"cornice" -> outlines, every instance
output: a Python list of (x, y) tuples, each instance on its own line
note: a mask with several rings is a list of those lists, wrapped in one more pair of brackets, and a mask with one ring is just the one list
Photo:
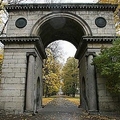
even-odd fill
[(0, 37), (0, 40), (4, 45), (9, 44), (33, 44), (31, 43), (35, 44), (35, 45), (42, 56), (43, 59), (47, 58), (46, 57), (45, 50), (42, 42), (40, 38), (41, 37), (26, 37), (20, 36), (22, 37)]
[(7, 43), (11, 44), (10, 43), (12, 44), (15, 43), (25, 43), (38, 41), (40, 38), (38, 37), (26, 37), (22, 36), (24, 37), (0, 37), (0, 41), (4, 44), (9, 44)]
[(48, 11), (53, 10), (74, 10), (72, 11), (77, 10), (88, 10), (92, 11), (96, 10), (105, 11), (115, 11), (118, 5), (116, 4), (100, 4), (96, 3), (98, 4), (92, 3), (52, 3), (50, 4), (16, 4), (8, 5), (7, 4), (6, 9), (9, 13), (9, 11), (13, 11), (17, 10), (20, 11), (24, 10), (22, 11), (31, 10), (37, 10), (35, 11), (40, 10), (50, 10)]
[(109, 43), (113, 42), (116, 38), (120, 38), (116, 36), (90, 36), (88, 37), (83, 37), (83, 42), (86, 42), (88, 43), (95, 42), (93, 43), (97, 42), (95, 43), (100, 42), (102, 43), (103, 42), (107, 42), (107, 43), (111, 42)]
[(83, 37), (82, 38), (82, 39), (80, 43), (76, 53), (75, 56), (76, 59), (80, 59), (83, 55), (85, 51), (87, 48), (87, 44), (92, 43), (96, 44), (97, 43), (101, 43), (102, 44), (103, 43), (108, 44), (112, 44), (112, 42), (116, 40), (116, 39), (120, 37), (114, 36), (85, 36)]

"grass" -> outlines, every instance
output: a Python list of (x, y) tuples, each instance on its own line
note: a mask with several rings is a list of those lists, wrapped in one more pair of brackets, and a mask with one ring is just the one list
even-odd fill
[(65, 98), (78, 106), (80, 105), (80, 99), (77, 97), (73, 98), (75, 97), (67, 97)]
[(54, 99), (55, 98), (50, 97), (48, 98), (44, 98), (43, 96), (42, 101), (42, 105), (44, 106), (48, 104), (48, 103)]

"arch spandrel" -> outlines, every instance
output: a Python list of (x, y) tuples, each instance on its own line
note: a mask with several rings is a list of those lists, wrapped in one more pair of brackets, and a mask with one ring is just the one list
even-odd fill
[(73, 13), (63, 12), (56, 12), (47, 15), (37, 21), (35, 25), (33, 27), (31, 31), (31, 36), (40, 36), (45, 47), (52, 42), (56, 40), (64, 40), (68, 41), (74, 45), (77, 48), (82, 37), (83, 36), (92, 36), (92, 33), (90, 28), (88, 24), (81, 18), (76, 15), (72, 14)]

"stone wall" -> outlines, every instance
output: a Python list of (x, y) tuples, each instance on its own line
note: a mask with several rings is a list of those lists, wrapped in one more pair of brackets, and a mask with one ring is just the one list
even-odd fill
[[(120, 110), (120, 96), (114, 94), (110, 94), (108, 90), (106, 88), (106, 79), (101, 76), (100, 75), (96, 70), (96, 83), (97, 87), (96, 91), (97, 89), (98, 104), (98, 109), (101, 113), (102, 110), (102, 112), (104, 111), (108, 112), (112, 111), (114, 112)], [(89, 48), (88, 50), (93, 52), (94, 51), (97, 56), (100, 52), (100, 48), (102, 47), (106, 47), (108, 48), (112, 46), (112, 44), (110, 43), (103, 43), (99, 44), (101, 43), (97, 44), (93, 43), (94, 44), (88, 44), (88, 48)]]
[[(69, 14), (65, 16), (71, 16), (71, 15), (80, 17), (83, 21), (87, 23), (87, 24), (90, 28), (93, 36), (115, 36), (116, 32), (115, 31), (114, 16), (112, 11), (93, 11), (87, 10), (83, 11), (83, 10), (80, 11), (76, 10), (78, 11), (73, 10), (75, 11), (70, 11), (64, 12), (62, 11), (61, 17), (65, 15), (63, 14)], [(26, 10), (28, 11), (15, 11), (9, 12), (10, 16), (8, 23), (7, 34), (7, 36), (30, 36), (33, 28), (35, 24), (38, 24), (39, 28), (40, 27), (38, 22), (41, 20), (46, 17), (46, 19), (50, 19), (49, 16), (49, 15), (54, 14), (58, 11), (51, 12), (53, 11), (43, 11), (45, 10), (37, 11), (32, 11)], [(95, 19), (98, 17), (102, 17), (106, 19), (107, 23), (107, 24), (104, 28), (100, 28), (95, 25)], [(15, 25), (16, 20), (21, 17), (26, 19), (27, 21), (27, 25), (23, 28), (17, 28)], [(74, 20), (75, 19), (71, 17), (71, 19), (72, 19)], [(85, 27), (87, 26), (83, 26), (81, 27)]]
[[(77, 14), (75, 15), (77, 15), (83, 19), (84, 21), (85, 19), (85, 21), (89, 26), (92, 32), (92, 36), (114, 36), (115, 34), (115, 29), (114, 18), (112, 10), (111, 12), (109, 11), (79, 11), (75, 13)], [(98, 17), (102, 17), (106, 19), (107, 23), (107, 24), (104, 28), (100, 28), (95, 25), (95, 19)]]
[(6, 45), (4, 51), (4, 59), (2, 69), (2, 78), (0, 86), (1, 90), (0, 91), (0, 109), (4, 109), (8, 111), (14, 110), (13, 111), (11, 111), (16, 113), (16, 111), (23, 112), (24, 104), (25, 89), (26, 77), (26, 58), (26, 50), (24, 50), (24, 47), (26, 46), (15, 44), (13, 45)]
[(115, 112), (116, 112), (120, 111), (120, 96), (113, 94), (110, 93), (106, 88), (106, 79), (101, 76), (98, 74), (97, 75), (97, 83), (98, 97), (98, 103), (100, 112), (106, 111), (107, 112), (112, 112), (110, 111)]

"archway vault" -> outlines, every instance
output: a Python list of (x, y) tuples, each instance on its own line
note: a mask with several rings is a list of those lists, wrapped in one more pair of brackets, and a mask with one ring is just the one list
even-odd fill
[(42, 40), (44, 47), (45, 47), (52, 42), (56, 40), (64, 40), (68, 41), (73, 44), (77, 49), (79, 44), (79, 43), (83, 35), (84, 36), (92, 36), (92, 33), (89, 26), (88, 25), (83, 19), (78, 16), (71, 13), (65, 12), (55, 12), (47, 15), (38, 20), (34, 26), (33, 27), (31, 31), (31, 36), (40, 36)]

